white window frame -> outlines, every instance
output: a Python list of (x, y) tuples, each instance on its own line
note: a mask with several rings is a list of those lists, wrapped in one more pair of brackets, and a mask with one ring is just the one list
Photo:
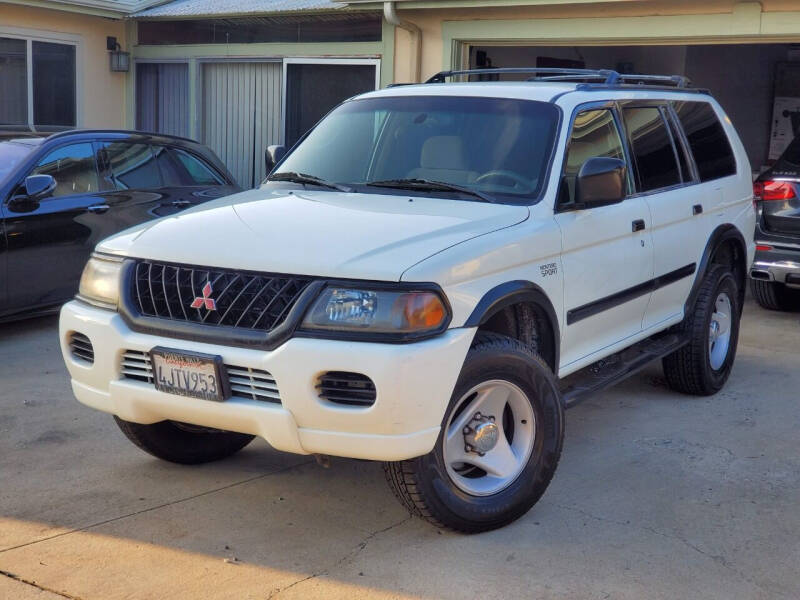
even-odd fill
[(73, 34), (27, 28), (0, 26), (0, 37), (26, 40), (27, 122), (25, 126), (35, 129), (34, 120), (34, 111), (32, 45), (34, 41), (48, 42), (75, 46), (75, 128), (83, 127), (83, 92), (82, 85), (84, 69), (83, 52), (83, 35)]
[(281, 136), (283, 145), (286, 143), (286, 137), (288, 93), (288, 66), (292, 64), (313, 64), (344, 65), (371, 65), (375, 67), (375, 90), (380, 89), (381, 75), (381, 59), (377, 58), (338, 58), (316, 57), (288, 57), (283, 59), (282, 89), (281, 99), (282, 97), (281, 115), (282, 129)]

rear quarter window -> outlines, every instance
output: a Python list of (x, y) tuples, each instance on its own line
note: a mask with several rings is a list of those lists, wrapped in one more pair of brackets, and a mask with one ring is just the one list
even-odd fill
[(704, 182), (736, 174), (736, 161), (727, 135), (712, 106), (708, 102), (685, 101), (674, 103), (674, 107), (684, 131), (696, 164), (700, 181)]

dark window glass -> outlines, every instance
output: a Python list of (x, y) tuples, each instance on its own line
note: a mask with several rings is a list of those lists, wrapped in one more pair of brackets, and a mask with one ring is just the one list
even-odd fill
[(33, 41), (32, 49), (33, 100), (34, 125), (74, 126), (76, 122), (76, 80), (75, 45)]
[(176, 157), (188, 174), (191, 181), (191, 185), (220, 185), (224, 183), (223, 179), (211, 168), (205, 164), (199, 159), (182, 150), (172, 149), (171, 151)]
[(150, 146), (145, 144), (133, 144), (126, 142), (110, 142), (103, 145), (104, 162), (110, 166), (111, 183), (117, 190), (136, 189), (149, 189), (158, 188), (162, 185), (158, 167), (153, 153)]
[(635, 163), (639, 191), (649, 191), (672, 186), (681, 182), (678, 166), (672, 141), (660, 111), (657, 107), (646, 107), (642, 108), (623, 108), (623, 116), (630, 140)]
[(16, 168), (31, 152), (33, 147), (23, 143), (7, 142), (0, 142), (0, 183), (2, 183)]
[(712, 106), (706, 102), (687, 102), (675, 102), (675, 108), (686, 135), (697, 166), (701, 182), (736, 174), (736, 162), (727, 136)]
[(302, 15), (287, 15), (279, 18), (261, 17), (257, 19), (247, 18), (147, 21), (138, 21), (138, 44), (146, 45), (261, 43), (356, 42), (380, 41), (382, 37), (381, 17), (379, 13), (361, 14), (350, 13), (345, 15), (328, 14), (323, 17)]
[(166, 147), (160, 146), (153, 146), (152, 149), (160, 172), (163, 185), (169, 187), (189, 186), (192, 185), (192, 180), (188, 173), (181, 163), (172, 155)]
[(28, 120), (27, 107), (27, 69), (26, 44), (25, 40), (0, 37), (0, 88), (2, 95), (0, 102), (0, 125), (18, 125), (27, 124)]
[(607, 110), (589, 110), (578, 114), (573, 123), (563, 170), (563, 179), (560, 202), (565, 203), (574, 202), (575, 184), (580, 169), (587, 160), (594, 157), (605, 157), (625, 160), (621, 139), (611, 111)]
[(664, 110), (663, 114), (669, 125), (670, 130), (677, 153), (682, 179), (685, 182), (689, 182), (693, 179), (689, 164), (685, 146), (681, 139), (679, 128), (676, 124), (673, 117), (668, 111)]
[(79, 143), (61, 147), (47, 154), (37, 165), (30, 174), (43, 174), (50, 175), (57, 181), (57, 187), (52, 195), (56, 197), (86, 193), (93, 193), (98, 191), (98, 178), (92, 143)]
[(326, 114), (337, 105), (348, 98), (375, 89), (375, 66), (371, 65), (292, 64), (288, 64), (287, 68), (286, 147), (291, 147)]
[[(528, 205), (539, 196), (549, 164), (558, 118), (557, 108), (551, 103), (515, 99), (441, 96), (399, 96), (362, 99), (346, 102), (327, 115), (290, 154), (278, 169), (278, 173), (295, 172), (309, 174), (330, 181), (361, 186), (363, 190), (380, 191), (389, 188), (371, 187), (367, 183), (401, 179), (425, 179), (463, 186), (491, 195), (497, 200)], [(464, 198), (457, 192), (441, 192), (450, 198)]]

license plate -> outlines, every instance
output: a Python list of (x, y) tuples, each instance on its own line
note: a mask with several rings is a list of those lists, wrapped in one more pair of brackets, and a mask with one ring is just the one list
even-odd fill
[(160, 391), (177, 395), (215, 401), (225, 401), (224, 391), (225, 387), (220, 375), (222, 360), (220, 356), (187, 352), (158, 347), (150, 351), (155, 388)]

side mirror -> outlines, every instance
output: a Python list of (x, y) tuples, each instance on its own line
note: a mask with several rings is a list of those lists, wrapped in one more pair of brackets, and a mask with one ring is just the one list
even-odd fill
[(621, 202), (625, 196), (625, 185), (626, 165), (624, 161), (616, 158), (600, 157), (594, 157), (587, 160), (582, 166), (577, 177), (575, 187), (575, 196), (576, 208), (591, 208)]
[(51, 175), (31, 175), (26, 178), (24, 182), (25, 192), (28, 200), (32, 201), (36, 201), (51, 195), (56, 188), (57, 182)]
[(279, 145), (269, 145), (265, 152), (265, 162), (267, 173), (268, 174), (272, 172), (276, 165), (286, 154), (286, 150), (285, 146)]

